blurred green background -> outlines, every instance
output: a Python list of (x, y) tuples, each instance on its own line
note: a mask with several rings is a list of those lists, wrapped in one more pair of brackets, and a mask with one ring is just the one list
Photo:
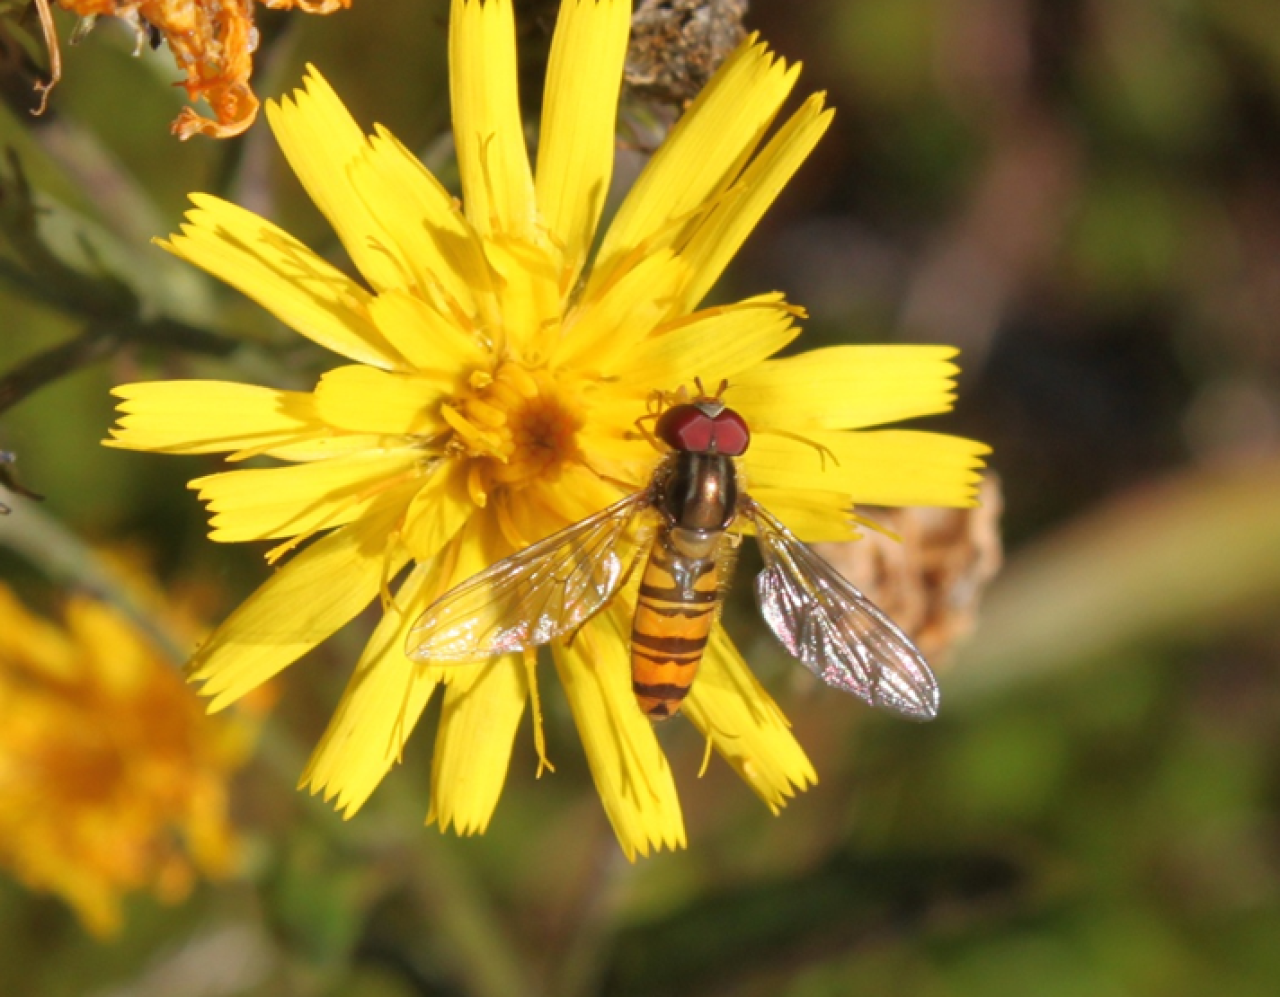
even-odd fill
[[(720, 295), (781, 289), (811, 312), (804, 347), (839, 342), (946, 342), (963, 348), (960, 405), (929, 425), (989, 441), (1005, 490), (1008, 567), (989, 593), (977, 632), (942, 672), (943, 716), (925, 728), (887, 719), (802, 680), (758, 623), (742, 585), (728, 621), (814, 760), (822, 782), (773, 818), (722, 763), (697, 779), (703, 746), (688, 724), (662, 729), (685, 805), (690, 849), (627, 865), (607, 828), (562, 698), (544, 682), (554, 774), (537, 782), (530, 733), (521, 734), (506, 793), (487, 836), (462, 841), (425, 828), (432, 718), (370, 804), (350, 823), (291, 789), (371, 626), (363, 618), (288, 672), (264, 748), (237, 785), (237, 817), (250, 844), (246, 872), (171, 909), (137, 897), (118, 940), (92, 941), (65, 907), (0, 878), (0, 994), (121, 997), (687, 994), (918, 997), (1165, 997), (1280, 993), (1280, 388), (1280, 6), (1265, 0), (755, 0), (746, 21), (786, 57), (806, 63), (799, 90), (826, 89), (839, 112), (832, 130), (749, 243)], [(263, 120), (240, 141), (179, 143), (167, 133), (183, 97), (166, 48), (134, 58), (129, 31), (106, 22), (66, 56), (66, 75), (45, 118), (27, 116), (25, 83), (6, 80), (0, 144), (15, 147), (68, 248), (85, 232), (102, 260), (158, 312), (191, 317), (250, 344), (223, 359), (132, 349), (57, 382), (2, 414), (0, 441), (51, 515), (88, 542), (132, 541), (152, 548), (166, 577), (206, 572), (238, 599), (266, 574), (256, 550), (213, 546), (187, 482), (218, 462), (102, 450), (113, 383), (146, 376), (211, 376), (306, 387), (325, 361), (255, 308), (147, 244), (177, 226), (188, 190), (214, 190), (262, 213), (340, 261), (332, 236), (283, 165)], [(442, 0), (356, 0), (352, 10), (323, 19), (263, 12), (257, 93), (277, 97), (314, 61), (364, 124), (384, 123), (448, 177), (445, 10)], [(0, 289), (0, 371), (78, 331), (77, 317)], [(29, 561), (0, 550), (0, 569), (39, 605), (54, 605), (57, 591)]]

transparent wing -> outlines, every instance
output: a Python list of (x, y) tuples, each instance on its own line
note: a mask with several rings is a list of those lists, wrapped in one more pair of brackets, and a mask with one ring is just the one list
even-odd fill
[(648, 493), (641, 491), (497, 563), (450, 590), (430, 605), (409, 633), (405, 652), (412, 658), (437, 662), (464, 662), (535, 647), (569, 633), (595, 614), (617, 591), (625, 577), (623, 562), (616, 550), (635, 514), (648, 506)]
[(936, 716), (939, 698), (937, 683), (923, 657), (903, 632), (880, 610), (835, 569), (792, 534), (777, 518), (747, 497), (742, 507), (754, 524), (765, 567), (756, 580), (756, 594), (763, 616), (786, 649), (827, 685), (852, 693), (870, 704), (914, 719), (927, 720)]

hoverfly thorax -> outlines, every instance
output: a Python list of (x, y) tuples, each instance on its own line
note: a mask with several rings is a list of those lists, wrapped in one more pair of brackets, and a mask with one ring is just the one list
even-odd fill
[(726, 530), (736, 515), (738, 492), (736, 471), (731, 458), (723, 455), (686, 452), (675, 455), (668, 471), (656, 484), (655, 505), (670, 528), (701, 533)]

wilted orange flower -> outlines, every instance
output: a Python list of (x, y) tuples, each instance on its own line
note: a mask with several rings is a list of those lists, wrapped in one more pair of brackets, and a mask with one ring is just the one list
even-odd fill
[(183, 898), (198, 875), (217, 876), (228, 872), (234, 859), (234, 839), (228, 818), (227, 781), (247, 751), (245, 724), (208, 717), (179, 675), (137, 627), (107, 605), (79, 595), (68, 600), (63, 627), (32, 615), (6, 587), (0, 586), (0, 864), (30, 889), (53, 892), (72, 906), (89, 931), (105, 936), (119, 929), (123, 894), (148, 888), (166, 902)]
[[(155, 29), (167, 42), (179, 67), (186, 73), (185, 89), (193, 102), (203, 98), (212, 110), (214, 118), (203, 117), (193, 109), (185, 107), (171, 128), (183, 140), (200, 133), (220, 138), (239, 135), (255, 121), (260, 102), (248, 84), (252, 71), (252, 56), (258, 44), (258, 33), (253, 22), (253, 0), (57, 0), (61, 7), (82, 17), (116, 16), (135, 26), (140, 33)], [(258, 0), (273, 9), (300, 9), (308, 13), (325, 14), (349, 7), (352, 0)]]

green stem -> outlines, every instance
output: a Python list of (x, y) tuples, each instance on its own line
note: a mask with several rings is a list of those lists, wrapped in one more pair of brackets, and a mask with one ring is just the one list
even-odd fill
[(56, 519), (29, 499), (5, 496), (10, 513), (0, 516), (0, 544), (17, 552), (55, 581), (82, 590), (117, 609), (151, 638), (164, 654), (177, 665), (185, 662), (188, 650), (184, 642), (157, 620), (124, 587), (117, 576), (104, 566), (90, 548)]
[(435, 832), (418, 830), (420, 836), (406, 854), (411, 878), (410, 889), (424, 911), (445, 938), (455, 958), (467, 992), (478, 997), (535, 997), (542, 989), (535, 986), (531, 973), (519, 957), (488, 896), (464, 862), (459, 860), (451, 845)]
[[(384, 822), (341, 824), (321, 797), (305, 794), (307, 809), (320, 829), (332, 838), (335, 848), (350, 848), (352, 843), (391, 862), (402, 874), (386, 885), (393, 890), (407, 888), (432, 930), (441, 937), (467, 993), (476, 997), (538, 997), (542, 992), (530, 967), (522, 960), (490, 896), (445, 835), (421, 826), (421, 800), (405, 791), (403, 780), (388, 780), (379, 794), (398, 833), (388, 842)], [(270, 770), (293, 788), (305, 766), (305, 754), (292, 736), (278, 724), (268, 724), (259, 746), (259, 754)]]
[(575, 930), (560, 961), (554, 993), (559, 997), (586, 997), (599, 991), (616, 935), (618, 924), (617, 914), (626, 898), (634, 878), (634, 866), (626, 860), (617, 847), (611, 830), (606, 823), (596, 841), (596, 864), (589, 886), (578, 908)]
[(228, 356), (241, 346), (238, 341), (170, 319), (159, 319), (132, 323), (95, 323), (78, 336), (30, 357), (0, 377), (0, 414), (44, 386), (70, 373), (108, 358), (121, 348), (130, 344), (158, 345), (214, 356)]

